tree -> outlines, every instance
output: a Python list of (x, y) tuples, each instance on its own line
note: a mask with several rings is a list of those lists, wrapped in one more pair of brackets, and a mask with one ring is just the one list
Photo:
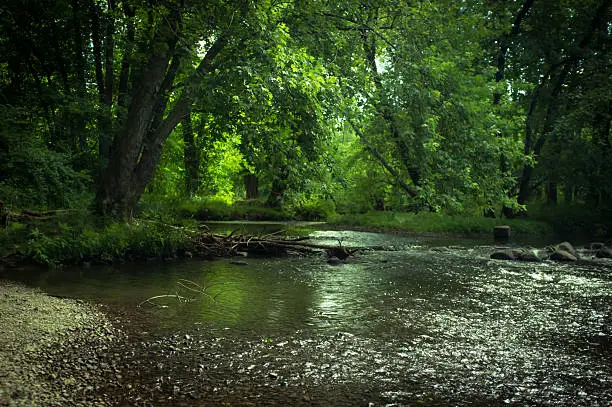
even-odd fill
[[(492, 36), (486, 25), (486, 11), (479, 2), (452, 2), (448, 1), (412, 2), (397, 1), (357, 1), (340, 4), (320, 4), (300, 7), (305, 13), (294, 17), (293, 29), (306, 39), (311, 52), (324, 58), (329, 69), (342, 79), (341, 88), (346, 91), (341, 114), (348, 117), (364, 145), (394, 179), (395, 187), (402, 189), (410, 201), (420, 202), (423, 208), (435, 209), (449, 205), (459, 208), (482, 195), (500, 199), (503, 194), (506, 175), (500, 172), (498, 158), (503, 150), (514, 150), (517, 146), (495, 137), (495, 128), (504, 127), (515, 118), (502, 117), (490, 108), (490, 94), (494, 73), (482, 46)], [(315, 30), (321, 37), (313, 37)]]
[[(604, 95), (609, 89), (609, 81), (603, 80), (597, 83), (588, 80), (583, 72), (593, 66), (604, 67), (609, 59), (609, 33), (606, 27), (610, 14), (610, 0), (598, 1), (561, 3), (557, 2), (540, 2), (535, 4), (524, 21), (520, 30), (513, 30), (516, 36), (512, 41), (517, 50), (510, 60), (511, 86), (519, 82), (528, 82), (532, 86), (525, 87), (520, 84), (515, 88), (523, 90), (523, 94), (517, 93), (516, 97), (525, 103), (527, 111), (524, 132), (524, 155), (528, 158), (522, 167), (518, 183), (517, 200), (519, 204), (527, 203), (535, 188), (543, 184), (547, 185), (549, 202), (556, 202), (556, 184), (560, 178), (554, 164), (546, 170), (539, 171), (538, 179), (534, 181), (534, 174), (538, 173), (537, 161), (554, 163), (541, 155), (546, 153), (544, 147), (548, 143), (550, 152), (566, 148), (559, 140), (567, 139), (563, 133), (570, 132), (579, 134), (583, 131), (566, 127), (568, 115), (577, 118), (577, 112), (583, 111), (581, 104), (585, 84), (594, 85), (591, 95), (598, 95), (599, 101), (595, 104), (592, 99), (589, 104), (601, 113), (609, 104)], [(609, 140), (609, 114), (602, 113), (598, 123), (603, 124), (598, 133), (603, 134), (603, 140)], [(593, 130), (594, 121), (590, 120), (592, 124), (585, 126), (581, 124), (582, 129), (590, 128), (589, 133)]]
[[(203, 10), (199, 8), (200, 4), (193, 4), (189, 7), (176, 5), (174, 9), (161, 5), (154, 10), (159, 14), (153, 17), (156, 23), (143, 28), (153, 32), (148, 47), (152, 52), (144, 55), (144, 62), (130, 68), (131, 85), (125, 98), (126, 104), (124, 116), (120, 118), (108, 157), (108, 165), (103, 171), (99, 189), (96, 199), (98, 210), (103, 214), (127, 216), (139, 199), (153, 175), (160, 158), (165, 141), (174, 128), (190, 114), (193, 105), (201, 92), (207, 92), (206, 81), (223, 63), (221, 53), (236, 49), (246, 34), (246, 19), (252, 10), (245, 4), (230, 5), (220, 3)], [(195, 50), (196, 40), (204, 42), (206, 48), (197, 66), (193, 68), (184, 62), (185, 55), (183, 46)], [(183, 82), (177, 90), (175, 81), (181, 68), (187, 71)], [(211, 18), (204, 12), (213, 12)], [(194, 33), (196, 23), (199, 30)], [(107, 153), (102, 150), (101, 157)]]

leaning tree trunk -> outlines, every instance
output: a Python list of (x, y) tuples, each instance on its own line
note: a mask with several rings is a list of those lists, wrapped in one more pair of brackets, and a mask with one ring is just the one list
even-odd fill
[(137, 170), (140, 165), (139, 159), (145, 158), (144, 154), (151, 149), (145, 144), (149, 131), (149, 125), (152, 121), (157, 97), (157, 92), (164, 78), (170, 56), (163, 54), (151, 59), (148, 67), (143, 74), (129, 106), (125, 124), (115, 138), (108, 166), (102, 175), (101, 184), (96, 198), (98, 209), (103, 215), (118, 217), (125, 217), (131, 215), (131, 211), (140, 198), (149, 179), (148, 170)]
[(132, 93), (123, 125), (115, 136), (107, 168), (103, 170), (96, 198), (97, 211), (105, 216), (118, 217), (129, 217), (157, 168), (166, 139), (179, 122), (189, 115), (196, 96), (194, 93), (195, 85), (212, 68), (214, 59), (227, 43), (226, 38), (221, 34), (207, 52), (192, 76), (188, 79), (182, 94), (167, 115), (166, 110), (170, 90), (179, 66), (175, 61), (179, 56), (174, 54), (179, 16), (164, 18), (165, 29), (161, 30), (156, 39), (157, 46), (152, 47), (156, 52), (141, 71)]
[[(384, 95), (384, 87), (380, 73), (377, 67), (377, 60), (376, 39), (370, 35), (364, 27), (362, 33), (364, 51), (368, 67), (381, 100), (377, 103), (376, 108), (389, 126), (391, 133), (390, 138), (394, 143), (399, 153), (400, 160), (407, 172), (415, 188), (409, 188), (416, 192), (418, 187), (420, 187), (422, 182), (421, 172), (415, 154), (400, 134), (400, 128), (392, 106), (390, 102)], [(418, 194), (408, 193), (412, 197)], [(384, 163), (383, 166), (387, 167)]]

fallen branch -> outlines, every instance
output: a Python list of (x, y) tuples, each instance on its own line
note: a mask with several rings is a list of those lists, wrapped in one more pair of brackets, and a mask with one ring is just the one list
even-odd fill
[(196, 240), (197, 249), (204, 255), (216, 257), (223, 257), (234, 256), (246, 253), (251, 255), (275, 257), (285, 255), (290, 252), (310, 254), (325, 252), (331, 257), (337, 257), (343, 260), (354, 254), (359, 248), (347, 249), (341, 245), (337, 246), (322, 245), (308, 242), (309, 236), (289, 237), (278, 236), (284, 231), (278, 231), (261, 236), (251, 235), (239, 235), (234, 231), (228, 235), (221, 235), (208, 232), (199, 235)]
[[(222, 284), (220, 283), (216, 284), (212, 284), (208, 286), (202, 286), (195, 282), (190, 280), (184, 279), (180, 279), (176, 282), (178, 287), (193, 293), (204, 296), (210, 299), (214, 302), (216, 302), (216, 297), (220, 295), (222, 291), (213, 296), (212, 296), (205, 291), (213, 286)], [(137, 305), (138, 308), (147, 303), (155, 306), (164, 307), (152, 301), (161, 298), (176, 298), (179, 302), (184, 303), (195, 301), (197, 297), (188, 298), (177, 293), (173, 294), (158, 295), (148, 298)]]

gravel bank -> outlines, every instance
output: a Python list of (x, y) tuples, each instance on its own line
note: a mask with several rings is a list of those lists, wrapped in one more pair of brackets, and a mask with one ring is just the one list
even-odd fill
[(94, 406), (115, 404), (114, 396), (121, 377), (118, 373), (119, 354), (113, 352), (115, 344), (125, 336), (111, 324), (107, 317), (94, 306), (81, 301), (51, 297), (40, 291), (0, 279), (0, 406)]

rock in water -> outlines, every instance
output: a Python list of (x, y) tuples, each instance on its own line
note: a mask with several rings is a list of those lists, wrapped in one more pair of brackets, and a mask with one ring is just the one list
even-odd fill
[(518, 260), (528, 262), (538, 262), (542, 261), (542, 260), (534, 250), (530, 249), (520, 249), (517, 254)]
[(328, 264), (333, 265), (338, 265), (343, 264), (343, 261), (337, 257), (333, 256), (332, 255), (327, 261)]
[(612, 258), (612, 248), (606, 247), (601, 247), (596, 253), (596, 257), (599, 258)]
[(495, 226), (493, 231), (494, 233), (494, 240), (497, 241), (508, 241), (510, 237), (511, 231), (511, 230), (510, 226), (504, 225), (500, 225), (502, 226)]
[(579, 256), (576, 250), (571, 243), (567, 242), (564, 242), (560, 243), (554, 247), (555, 251), (564, 251), (571, 254), (573, 256), (577, 259)]
[(515, 260), (517, 259), (513, 252), (514, 251), (508, 250), (506, 251), (500, 251), (492, 253), (490, 256), (491, 259), (506, 260)]
[(569, 252), (564, 250), (558, 249), (549, 256), (550, 260), (563, 261), (577, 261), (577, 257), (573, 255), (573, 254)]
[(528, 249), (514, 249), (510, 250), (507, 250), (495, 252), (489, 256), (493, 259), (506, 260), (516, 260), (528, 262), (537, 262), (541, 261), (535, 251)]
[(330, 259), (335, 257), (341, 260), (345, 260), (349, 257), (351, 253), (350, 253), (343, 247), (332, 247), (328, 249), (327, 248), (327, 253), (330, 258)]

